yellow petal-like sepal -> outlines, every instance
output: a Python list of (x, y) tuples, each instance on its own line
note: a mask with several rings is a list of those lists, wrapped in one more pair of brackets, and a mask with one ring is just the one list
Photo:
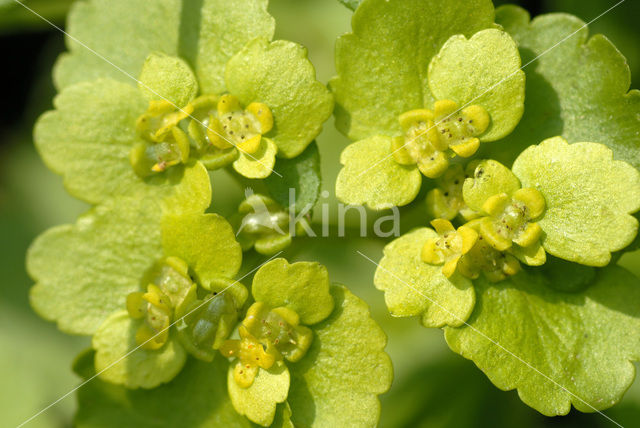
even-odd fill
[(239, 143), (235, 146), (241, 151), (248, 154), (254, 154), (259, 150), (262, 138), (263, 137), (259, 134)]
[(402, 165), (414, 165), (417, 161), (411, 157), (405, 145), (405, 141), (403, 137), (395, 137), (392, 139), (391, 148), (392, 156), (396, 162)]
[(465, 226), (461, 226), (456, 230), (462, 239), (462, 245), (461, 254), (466, 254), (472, 249), (476, 242), (478, 238), (478, 233), (472, 228)]
[(509, 196), (505, 193), (501, 193), (492, 196), (487, 199), (482, 206), (482, 210), (491, 216), (496, 216), (504, 212), (506, 206), (509, 204), (510, 200)]
[(271, 111), (267, 105), (263, 103), (254, 102), (250, 104), (246, 107), (246, 112), (250, 113), (256, 118), (260, 125), (259, 133), (263, 135), (269, 132), (273, 128), (274, 120), (273, 116)]
[(147, 301), (143, 297), (144, 293), (140, 292), (135, 292), (129, 294), (126, 299), (126, 307), (130, 317), (135, 319), (139, 319), (144, 317), (146, 313)]
[(238, 98), (234, 96), (229, 94), (224, 94), (219, 100), (217, 105), (217, 109), (218, 117), (228, 113), (237, 111), (242, 109), (239, 102)]
[(207, 138), (212, 145), (217, 148), (222, 150), (227, 149), (234, 147), (234, 146), (225, 135), (221, 124), (219, 120), (211, 115), (209, 121), (206, 131)]
[(464, 157), (470, 157), (476, 153), (480, 145), (480, 140), (477, 138), (471, 138), (466, 141), (462, 143), (450, 145), (449, 148), (453, 151), (459, 156)]
[(438, 238), (432, 238), (426, 241), (421, 251), (421, 259), (426, 263), (433, 264), (435, 265), (444, 263), (445, 259), (442, 253), (437, 246)]
[(178, 150), (179, 150), (180, 160), (182, 163), (186, 163), (188, 161), (190, 152), (190, 143), (189, 139), (187, 135), (183, 130), (176, 126), (171, 129), (172, 135), (176, 143)]
[(439, 235), (443, 235), (449, 232), (454, 232), (455, 228), (450, 221), (443, 219), (435, 219), (431, 221), (431, 224)]
[(528, 247), (538, 242), (541, 237), (543, 232), (540, 226), (536, 223), (527, 223), (525, 229), (513, 239), (513, 243), (514, 242), (522, 247)]
[(451, 100), (437, 100), (434, 105), (434, 113), (436, 120), (440, 120), (457, 112), (458, 108), (458, 104)]
[(446, 262), (442, 268), (442, 274), (448, 278), (452, 276), (455, 272), (459, 261), (461, 257), (459, 254)]
[(424, 125), (429, 122), (433, 122), (434, 117), (432, 111), (425, 109), (414, 109), (416, 110), (411, 110), (404, 113), (399, 116), (399, 122), (401, 126), (405, 131), (409, 129), (414, 126)]
[(496, 231), (492, 219), (488, 217), (484, 217), (480, 224), (480, 232), (484, 239), (494, 248), (499, 251), (504, 251), (511, 247), (512, 243), (511, 239), (506, 238)]
[(435, 152), (432, 156), (418, 161), (418, 167), (422, 174), (429, 178), (436, 178), (443, 174), (449, 166), (449, 161), (446, 155), (442, 152)]
[(513, 199), (520, 201), (526, 205), (527, 209), (527, 215), (529, 219), (535, 219), (541, 216), (544, 212), (546, 208), (546, 203), (544, 197), (537, 189), (531, 188), (524, 188), (516, 191), (513, 195)]
[(490, 116), (488, 112), (482, 107), (478, 105), (471, 105), (471, 106), (464, 108), (461, 113), (466, 119), (468, 124), (474, 128), (474, 134), (479, 135), (485, 132), (488, 127), (490, 123)]

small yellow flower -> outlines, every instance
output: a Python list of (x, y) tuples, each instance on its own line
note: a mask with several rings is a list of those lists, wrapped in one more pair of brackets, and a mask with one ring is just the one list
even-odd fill
[(258, 372), (259, 368), (268, 369), (272, 367), (276, 360), (273, 354), (266, 352), (262, 344), (248, 330), (243, 324), (239, 328), (240, 340), (228, 340), (224, 342), (220, 348), (221, 354), (228, 358), (237, 358), (233, 373), (234, 379), (238, 386), (245, 388), (250, 387), (253, 383), (254, 379)]
[(474, 219), (480, 215), (468, 207), (464, 201), (462, 191), (465, 179), (470, 177), (459, 164), (454, 164), (449, 166), (446, 172), (436, 180), (437, 187), (429, 191), (426, 198), (427, 209), (432, 217), (437, 218), (443, 218), (447, 220), (453, 220), (458, 214), (464, 219), (468, 221)]
[(139, 328), (136, 333), (136, 342), (144, 349), (153, 350), (161, 348), (166, 342), (169, 336), (168, 330), (172, 320), (172, 309), (170, 305), (170, 299), (155, 284), (149, 284), (146, 293), (136, 292), (129, 294), (126, 301), (126, 306), (130, 316), (135, 319), (144, 319), (144, 323)]
[[(515, 275), (520, 269), (520, 264), (516, 258), (511, 254), (497, 250), (486, 241), (480, 234), (472, 249), (463, 256), (458, 264), (458, 270), (462, 275), (471, 279), (475, 279), (482, 273), (489, 280), (493, 282), (497, 282), (502, 280), (511, 275)], [(476, 219), (467, 223), (465, 226), (476, 231), (480, 230), (481, 219)]]
[(260, 368), (268, 369), (277, 361), (287, 360), (293, 362), (299, 361), (306, 353), (310, 346), (314, 335), (310, 329), (299, 324), (299, 315), (294, 311), (284, 307), (280, 307), (272, 309), (262, 302), (256, 302), (248, 310), (245, 318), (239, 328), (240, 340), (227, 340), (220, 348), (220, 353), (229, 358), (233, 357), (238, 359), (234, 367), (234, 379), (239, 386), (245, 388), (250, 387)]
[(479, 231), (489, 244), (498, 251), (510, 250), (515, 243), (520, 248), (534, 249), (538, 259), (542, 258), (543, 263), (545, 256), (539, 241), (542, 236), (542, 228), (534, 221), (542, 216), (546, 206), (544, 198), (538, 190), (531, 188), (524, 188), (516, 191), (510, 196), (505, 193), (494, 195), (486, 200), (482, 208), (489, 215), (481, 219)]
[(270, 131), (273, 127), (273, 116), (268, 106), (262, 103), (251, 103), (243, 110), (237, 97), (228, 94), (222, 96), (217, 103), (217, 115), (210, 114), (209, 123), (206, 134), (211, 144), (220, 149), (227, 149), (235, 146), (239, 150), (244, 153), (252, 154), (257, 152), (260, 146), (262, 136)]
[(394, 159), (402, 165), (416, 165), (423, 174), (430, 178), (436, 178), (444, 173), (449, 165), (449, 158), (456, 155), (463, 157), (469, 157), (477, 151), (480, 141), (477, 136), (482, 134), (489, 126), (490, 117), (486, 110), (480, 106), (473, 105), (460, 110), (455, 102), (448, 100), (439, 100), (434, 105), (434, 110), (420, 109), (408, 111), (401, 115), (398, 119), (405, 135), (392, 139), (392, 151)]
[(184, 312), (186, 307), (196, 299), (196, 284), (192, 282), (188, 274), (188, 265), (181, 259), (174, 257), (168, 257), (157, 267), (145, 292), (133, 292), (128, 295), (126, 301), (126, 308), (131, 318), (138, 319), (144, 319), (144, 322), (139, 328), (136, 334), (136, 342), (144, 349), (152, 350), (161, 348), (167, 341), (169, 336), (169, 327), (174, 319), (179, 318)]
[(477, 240), (478, 236), (477, 232), (473, 229), (465, 226), (461, 226), (456, 230), (449, 221), (442, 219), (436, 219), (431, 222), (439, 237), (430, 239), (424, 244), (421, 255), (423, 261), (430, 264), (443, 264), (442, 273), (447, 277), (451, 277), (455, 271), (461, 258), (471, 250)]

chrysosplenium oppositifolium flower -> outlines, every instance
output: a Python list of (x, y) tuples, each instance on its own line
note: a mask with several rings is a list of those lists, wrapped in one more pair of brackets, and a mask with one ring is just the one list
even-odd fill
[[(271, 41), (275, 27), (264, 0), (219, 1), (136, 0), (89, 0), (76, 3), (70, 14), (68, 31), (86, 47), (70, 41), (70, 50), (56, 64), (55, 79), (59, 91), (54, 109), (39, 120), (35, 132), (37, 146), (45, 162), (64, 177), (70, 194), (96, 205), (73, 225), (57, 226), (38, 237), (29, 250), (27, 266), (36, 283), (31, 292), (32, 307), (44, 318), (55, 322), (63, 332), (92, 336), (91, 348), (77, 358), (74, 368), (80, 376), (93, 379), (80, 390), (77, 426), (253, 426), (336, 426), (347, 416), (355, 426), (375, 426), (379, 417), (378, 395), (389, 389), (392, 373), (384, 334), (370, 316), (367, 305), (341, 285), (330, 283), (327, 270), (317, 263), (274, 260), (260, 266), (246, 266), (240, 279), (243, 248), (273, 255), (290, 243), (291, 235), (275, 235), (254, 226), (265, 216), (282, 227), (316, 201), (320, 185), (318, 149), (313, 141), (334, 107), (331, 93), (319, 82), (303, 48), (288, 41)], [(247, 223), (237, 237), (225, 217), (205, 213), (212, 199), (208, 171), (229, 165), (246, 178), (267, 178), (264, 183), (271, 197), (255, 195), (267, 210), (260, 211), (242, 204), (240, 211)], [(288, 213), (285, 208), (290, 188), (296, 189), (298, 200)], [(272, 174), (277, 155), (283, 172), (279, 182)], [(240, 281), (255, 272), (250, 293)]]
[[(640, 129), (640, 92), (629, 90), (629, 70), (621, 54), (601, 35), (588, 40), (584, 23), (568, 15), (548, 15), (531, 22), (523, 10), (509, 5), (495, 11), (489, 0), (442, 1), (438, 0), (363, 0), (353, 15), (353, 33), (339, 38), (336, 58), (338, 75), (331, 83), (337, 102), (336, 117), (339, 128), (355, 142), (342, 152), (342, 168), (335, 188), (342, 201), (381, 209), (414, 201), (422, 184), (429, 187), (425, 200), (430, 226), (413, 230), (388, 244), (374, 278), (393, 316), (418, 316), (424, 326), (443, 328), (450, 348), (471, 360), (501, 389), (517, 389), (523, 401), (546, 415), (566, 414), (572, 405), (583, 412), (604, 409), (617, 403), (634, 378), (633, 361), (640, 360), (640, 280), (615, 264), (621, 251), (629, 248), (638, 232), (637, 212), (640, 208), (640, 164), (638, 136)], [(535, 65), (519, 68), (537, 57)]]
[(343, 167), (336, 184), (336, 195), (346, 203), (365, 204), (374, 209), (381, 209), (410, 203), (419, 192), (423, 176), (436, 179), (445, 173), (452, 157), (469, 157), (475, 154), (481, 143), (497, 140), (506, 136), (514, 129), (523, 113), (525, 78), (516, 44), (506, 32), (493, 28), (492, 6), (488, 1), (446, 2), (414, 0), (402, 3), (376, 1), (364, 1), (353, 16), (354, 32), (341, 37), (337, 43), (336, 60), (338, 75), (331, 83), (337, 102), (336, 119), (338, 128), (356, 142), (345, 149), (341, 156)]
[(48, 167), (65, 176), (65, 185), (73, 195), (94, 204), (114, 195), (135, 195), (175, 185), (189, 169), (196, 171), (199, 179), (207, 179), (204, 168), (215, 169), (231, 164), (237, 173), (250, 178), (266, 178), (276, 169), (276, 157), (293, 158), (301, 154), (318, 134), (333, 108), (332, 95), (315, 77), (315, 72), (303, 47), (287, 41), (271, 41), (274, 30), (273, 18), (266, 11), (267, 1), (261, 0), (183, 2), (172, 0), (160, 0), (151, 7), (145, 1), (94, 0), (78, 3), (72, 10), (69, 20), (69, 33), (96, 52), (70, 41), (70, 52), (62, 56), (55, 68), (56, 84), (61, 92), (55, 99), (56, 110), (46, 113), (38, 122), (35, 132), (37, 146)]
[[(287, 422), (306, 426), (336, 424), (346, 414), (361, 427), (375, 425), (380, 410), (377, 395), (387, 390), (391, 381), (391, 364), (384, 350), (387, 338), (371, 318), (366, 305), (342, 286), (330, 284), (326, 268), (316, 263), (288, 263), (283, 259), (274, 259), (257, 270), (250, 293), (235, 278), (242, 262), (242, 251), (229, 224), (219, 215), (171, 211), (182, 196), (195, 194), (181, 184), (178, 196), (153, 203), (158, 199), (116, 198), (88, 212), (74, 225), (56, 227), (39, 237), (29, 251), (28, 272), (38, 281), (31, 294), (33, 307), (45, 318), (56, 322), (67, 333), (92, 335), (92, 351), (78, 360), (78, 373), (99, 373), (99, 379), (80, 395), (80, 406), (92, 402), (91, 410), (80, 411), (79, 426), (92, 420), (114, 421), (109, 408), (120, 408), (119, 417), (127, 418), (122, 394), (110, 394), (116, 387), (154, 389), (130, 393), (138, 416), (152, 410), (172, 414), (166, 421), (167, 427), (179, 416), (183, 401), (174, 402), (176, 394), (190, 401), (189, 415), (212, 421), (206, 426), (217, 426), (215, 421), (226, 420), (243, 425), (247, 419), (262, 425)], [(204, 195), (201, 206), (209, 204)]]

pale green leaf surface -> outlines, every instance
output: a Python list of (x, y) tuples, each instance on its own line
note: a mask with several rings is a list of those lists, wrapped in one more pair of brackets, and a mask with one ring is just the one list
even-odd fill
[(94, 80), (98, 78), (109, 78), (121, 81), (134, 86), (147, 56), (152, 52), (157, 51), (170, 55), (177, 55), (180, 35), (180, 24), (182, 0), (156, 0), (150, 8), (148, 0), (90, 0), (75, 2), (69, 14), (66, 30), (73, 38), (67, 37), (67, 46), (71, 52), (61, 55), (54, 70), (54, 80), (59, 90), (78, 82)]
[(185, 261), (193, 271), (199, 283), (208, 282), (220, 277), (231, 279), (238, 273), (242, 260), (242, 250), (229, 223), (222, 217), (216, 214), (193, 214), (189, 215), (167, 215), (162, 218), (162, 244), (165, 256), (175, 256)]
[(459, 326), (471, 315), (475, 301), (475, 293), (471, 281), (457, 274), (448, 279), (441, 273), (442, 265), (431, 265), (421, 260), (421, 250), (427, 240), (439, 236), (436, 232), (429, 228), (421, 228), (412, 231), (389, 243), (384, 249), (384, 255), (375, 274), (374, 283), (377, 288), (385, 293), (385, 302), (391, 315), (400, 317), (419, 316), (423, 325), (427, 327)]
[[(292, 159), (278, 159), (276, 165), (276, 169), (282, 177), (275, 174), (270, 175), (265, 181), (267, 187), (272, 198), (284, 208), (288, 208), (292, 202), (295, 202), (294, 207), (295, 211), (299, 212), (304, 210), (309, 206), (313, 207), (318, 199), (321, 185), (321, 179), (320, 158), (317, 143), (313, 142), (300, 155)], [(290, 200), (290, 189), (295, 190), (295, 199)]]
[(498, 388), (505, 390), (517, 389), (520, 397), (525, 403), (546, 415), (559, 415), (568, 413), (572, 403), (578, 410), (588, 412), (605, 409), (617, 403), (634, 379), (635, 371), (632, 361), (640, 360), (640, 309), (636, 303), (640, 298), (640, 280), (622, 268), (611, 266), (598, 271), (595, 282), (585, 291), (578, 293), (561, 293), (548, 287), (542, 276), (522, 273), (500, 283), (491, 283), (482, 278), (475, 282), (477, 297), (476, 307), (466, 326), (445, 329), (446, 342), (456, 352), (473, 361)]
[(524, 148), (550, 137), (561, 135), (570, 142), (589, 141), (605, 144), (613, 150), (615, 159), (624, 160), (640, 170), (640, 155), (638, 135), (640, 124), (640, 91), (635, 90), (629, 91), (630, 83), (629, 67), (624, 57), (607, 38), (601, 35), (596, 35), (588, 39), (588, 30), (578, 18), (565, 14), (552, 14), (540, 16), (530, 22), (526, 10), (513, 6), (506, 6), (498, 9), (496, 20), (518, 41), (523, 63), (527, 63), (543, 53), (536, 61), (524, 69), (527, 75), (525, 113), (519, 125), (506, 140), (486, 147), (491, 157), (510, 165)]
[(170, 381), (178, 374), (184, 365), (187, 357), (186, 352), (179, 342), (170, 335), (168, 340), (163, 347), (157, 350), (150, 350), (140, 349), (135, 337), (136, 332), (142, 321), (132, 320), (127, 311), (123, 310), (114, 313), (98, 328), (92, 339), (92, 345), (95, 350), (95, 368), (101, 379), (116, 384), (120, 384), (132, 389), (141, 388), (154, 388), (159, 385)]
[[(67, 89), (54, 99), (56, 109), (41, 116), (36, 125), (34, 133), (35, 143), (43, 159), (50, 169), (64, 176), (65, 186), (72, 195), (90, 203), (99, 203), (111, 197), (123, 195), (143, 197), (148, 194), (168, 193), (169, 189), (186, 185), (181, 181), (187, 181), (185, 175), (189, 176), (195, 191), (199, 186), (202, 196), (211, 191), (207, 171), (200, 166), (175, 166), (166, 173), (143, 180), (135, 174), (129, 160), (130, 150), (135, 143), (140, 142), (135, 127), (137, 118), (147, 110), (147, 103), (141, 92), (137, 89), (116, 81), (104, 79), (92, 82), (78, 84)], [(194, 199), (193, 204), (199, 205), (198, 199)]]
[(441, 100), (447, 99), (455, 101), (461, 109), (469, 105), (480, 105), (488, 112), (491, 118), (490, 126), (479, 138), (483, 141), (494, 141), (506, 136), (516, 127), (524, 111), (525, 87), (525, 73), (521, 69), (521, 59), (515, 42), (508, 33), (495, 29), (488, 29), (477, 32), (469, 40), (462, 35), (452, 36), (444, 45), (440, 51), (431, 61), (428, 72), (429, 87), (434, 97)]
[(225, 78), (229, 92), (237, 96), (245, 106), (253, 102), (262, 102), (271, 109), (274, 120), (274, 128), (267, 135), (277, 144), (279, 157), (291, 158), (297, 156), (307, 147), (320, 132), (323, 124), (333, 112), (333, 97), (326, 87), (316, 79), (315, 69), (307, 57), (307, 49), (295, 43), (284, 41), (270, 42), (262, 37), (249, 43), (227, 63)]
[[(150, 390), (129, 390), (124, 387), (107, 383), (98, 378), (92, 380), (78, 390), (79, 409), (75, 419), (75, 425), (81, 428), (133, 427), (140, 428), (189, 428), (250, 427), (252, 423), (235, 411), (229, 399), (226, 386), (227, 359), (217, 358), (210, 364), (190, 357), (182, 370), (171, 382)], [(74, 365), (74, 370), (87, 380), (94, 375), (93, 354), (91, 352), (80, 356)]]
[(258, 151), (252, 154), (240, 152), (238, 159), (233, 162), (233, 168), (240, 174), (248, 178), (255, 179), (262, 179), (267, 177), (273, 173), (276, 160), (276, 155), (278, 151), (278, 147), (271, 139), (263, 138), (261, 145)]
[(510, 169), (492, 159), (480, 161), (473, 172), (473, 176), (466, 179), (463, 185), (463, 198), (468, 207), (478, 212), (482, 212), (482, 207), (487, 198), (503, 192), (509, 195), (521, 188), (520, 182)]
[(336, 183), (336, 197), (346, 204), (359, 205), (366, 205), (372, 209), (377, 210), (406, 205), (415, 199), (420, 189), (422, 181), (422, 175), (416, 166), (406, 166), (398, 164), (392, 156), (390, 137), (377, 136), (356, 142), (346, 147), (341, 154), (340, 161), (344, 166), (339, 172)]
[(352, 22), (353, 33), (341, 36), (336, 43), (336, 64), (337, 76), (329, 83), (336, 97), (336, 126), (354, 141), (377, 135), (394, 136), (400, 132), (397, 116), (409, 110), (429, 107), (435, 102), (427, 84), (427, 69), (432, 58), (450, 37), (457, 34), (463, 34), (468, 37), (480, 30), (493, 27), (494, 9), (490, 0), (443, 1), (437, 0), (364, 0), (353, 15)]
[(366, 303), (341, 286), (334, 285), (331, 289), (336, 304), (334, 312), (327, 319), (313, 327), (314, 339), (306, 356), (298, 363), (291, 366), (291, 388), (288, 399), (292, 412), (292, 421), (295, 426), (308, 427), (336, 427), (340, 426), (365, 427), (376, 426), (380, 412), (380, 405), (377, 396), (387, 391), (391, 384), (393, 373), (391, 362), (384, 350), (386, 343), (386, 335), (371, 317)]
[(148, 100), (152, 100), (163, 99), (168, 101), (178, 108), (182, 108), (196, 96), (198, 92), (198, 84), (195, 76), (189, 66), (182, 59), (156, 52), (149, 55), (143, 65), (139, 80), (138, 86)]
[(260, 368), (251, 386), (247, 388), (243, 388), (237, 385), (233, 376), (233, 367), (229, 368), (227, 380), (229, 395), (234, 407), (239, 414), (244, 415), (253, 422), (263, 426), (269, 426), (273, 421), (276, 414), (276, 405), (285, 401), (289, 392), (290, 380), (290, 374), (287, 366), (283, 363), (278, 363), (267, 370)]
[(183, 35), (181, 42), (181, 54), (193, 64), (203, 92), (207, 93), (220, 94), (226, 90), (224, 79), (225, 66), (230, 58), (239, 51), (250, 41), (257, 37), (272, 38), (275, 30), (275, 22), (273, 18), (267, 11), (268, 0), (235, 0), (231, 2), (223, 0), (202, 0), (192, 4), (201, 5), (201, 9), (194, 7), (187, 9), (183, 14), (183, 22), (190, 22), (194, 19), (198, 24), (184, 24)]
[(640, 172), (625, 162), (612, 160), (613, 153), (606, 145), (591, 143), (579, 143), (569, 144), (559, 136), (544, 141), (538, 145), (529, 147), (515, 161), (513, 171), (525, 187), (533, 187), (540, 191), (546, 200), (546, 211), (538, 222), (544, 232), (542, 244), (549, 253), (563, 259), (593, 266), (604, 266), (610, 261), (611, 253), (622, 249), (632, 242), (637, 233), (638, 221), (630, 214), (640, 210)]
[(330, 285), (328, 272), (324, 266), (315, 262), (300, 262), (289, 264), (284, 258), (277, 258), (263, 265), (255, 274), (252, 287), (252, 293), (256, 301), (266, 303), (273, 308), (283, 306), (293, 310), (300, 316), (300, 323), (308, 325), (314, 324), (327, 318), (334, 308), (334, 302), (329, 290)]
[(39, 236), (30, 247), (27, 257), (27, 270), (37, 284), (31, 289), (30, 297), (33, 308), (45, 319), (57, 322), (60, 329), (66, 333), (91, 335), (110, 314), (125, 307), (126, 295), (139, 290), (141, 278), (162, 255), (160, 220), (161, 210), (152, 202), (134, 199), (117, 199), (93, 209), (79, 218), (75, 225), (64, 225), (53, 228)]

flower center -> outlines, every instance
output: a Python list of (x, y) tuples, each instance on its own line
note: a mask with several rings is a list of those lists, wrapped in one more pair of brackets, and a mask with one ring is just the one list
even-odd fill
[(542, 195), (535, 188), (518, 189), (511, 197), (504, 193), (495, 195), (487, 199), (483, 205), (483, 210), (489, 215), (480, 222), (480, 231), (490, 245), (500, 252), (509, 249), (514, 243), (522, 247), (529, 247), (537, 243), (542, 235), (542, 231), (539, 225), (533, 221), (544, 213), (546, 203)]
[(460, 110), (455, 102), (448, 100), (440, 100), (435, 103), (433, 111), (425, 109), (412, 110), (400, 115), (399, 121), (404, 133), (403, 137), (397, 137), (392, 140), (392, 151), (394, 158), (398, 163), (406, 165), (416, 164), (422, 173), (429, 178), (437, 178), (445, 172), (449, 164), (448, 158), (455, 154), (464, 157), (472, 156), (477, 150), (481, 141), (476, 137), (483, 133), (488, 127), (490, 118), (485, 109), (477, 105), (473, 105)]
[(193, 107), (189, 105), (182, 109), (178, 109), (168, 101), (161, 100), (150, 102), (149, 108), (138, 120), (136, 126), (137, 133), (143, 141), (135, 145), (130, 154), (130, 161), (134, 170), (139, 176), (144, 177), (163, 171), (170, 167), (187, 161), (189, 157), (190, 145), (188, 136), (179, 126), (180, 122), (193, 112)]
[(258, 372), (258, 368), (268, 369), (277, 361), (285, 360), (292, 362), (299, 361), (307, 353), (313, 338), (313, 333), (309, 328), (299, 324), (299, 317), (296, 312), (285, 307), (271, 308), (261, 302), (256, 302), (249, 309), (239, 329), (240, 340), (228, 340), (220, 347), (220, 352), (227, 357), (234, 357), (238, 359), (234, 368), (234, 378), (237, 384), (242, 387), (249, 387)]

